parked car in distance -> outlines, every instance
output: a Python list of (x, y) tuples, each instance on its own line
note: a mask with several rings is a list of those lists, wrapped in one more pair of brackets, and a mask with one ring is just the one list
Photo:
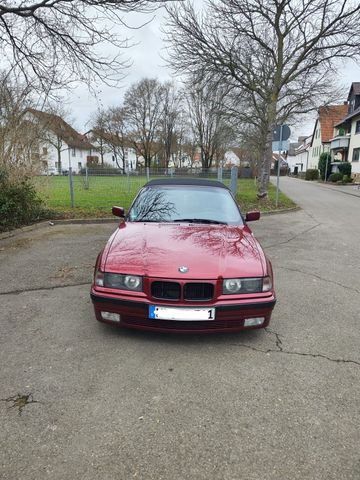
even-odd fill
[(276, 300), (273, 283), (273, 273), (271, 264), (247, 223), (260, 218), (260, 212), (250, 212), (243, 216), (229, 189), (220, 182), (198, 179), (167, 179), (151, 180), (140, 190), (126, 216), (122, 207), (112, 207), (113, 214), (123, 219), (97, 258), (91, 292), (91, 296), (97, 320), (113, 325), (144, 330), (187, 332), (221, 332), (263, 328), (268, 325)]

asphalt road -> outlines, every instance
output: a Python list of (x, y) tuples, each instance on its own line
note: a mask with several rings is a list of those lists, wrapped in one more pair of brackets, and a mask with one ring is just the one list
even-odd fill
[(119, 331), (95, 322), (89, 297), (89, 283), (96, 254), (116, 224), (97, 225), (50, 226), (0, 241), (0, 478), (6, 480), (78, 479), (231, 480), (306, 480), (360, 480), (360, 198), (316, 184), (281, 177), (281, 188), (304, 208), (296, 212), (264, 217), (252, 227), (273, 260), (278, 300), (269, 330), (210, 336), (182, 336)]

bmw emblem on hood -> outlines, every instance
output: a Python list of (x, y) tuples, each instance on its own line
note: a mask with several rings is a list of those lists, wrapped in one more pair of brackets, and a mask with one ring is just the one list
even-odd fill
[(187, 273), (189, 270), (190, 269), (186, 266), (180, 266), (178, 269), (180, 273)]

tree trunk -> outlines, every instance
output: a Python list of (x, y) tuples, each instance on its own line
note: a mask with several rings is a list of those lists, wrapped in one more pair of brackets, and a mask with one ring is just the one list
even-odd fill
[(272, 159), (272, 146), (273, 134), (276, 124), (276, 106), (277, 102), (273, 101), (270, 105), (268, 111), (268, 119), (266, 131), (266, 138), (262, 146), (262, 159), (258, 191), (257, 196), (259, 199), (267, 197), (268, 192), (268, 188), (270, 176), (270, 172)]
[(61, 152), (60, 148), (57, 149), (58, 157), (58, 172), (60, 176), (62, 172), (61, 156)]

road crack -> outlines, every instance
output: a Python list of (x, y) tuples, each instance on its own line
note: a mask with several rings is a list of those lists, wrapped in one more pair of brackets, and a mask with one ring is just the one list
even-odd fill
[(42, 291), (46, 291), (64, 288), (76, 286), (90, 285), (92, 283), (89, 281), (85, 282), (73, 283), (44, 287), (38, 287), (22, 289), (15, 290), (3, 292), (0, 292), (0, 296), (9, 295), (16, 295), (28, 292)]
[(270, 245), (264, 245), (264, 248), (267, 249), (273, 248), (278, 246), (281, 245), (287, 244), (301, 236), (305, 234), (322, 225), (322, 223), (317, 223), (317, 224), (305, 230), (294, 235), (288, 239), (281, 242), (278, 242), (274, 244)]
[(321, 358), (331, 362), (342, 364), (352, 364), (360, 366), (360, 361), (357, 361), (349, 359), (333, 358), (329, 356), (322, 354), (301, 352), (299, 351), (292, 351), (284, 349), (282, 340), (281, 339), (282, 335), (281, 335), (269, 328), (265, 328), (266, 333), (270, 334), (271, 336), (275, 337), (275, 342), (276, 348), (272, 348), (264, 349), (257, 347), (242, 343), (235, 344), (231, 344), (232, 346), (243, 347), (252, 350), (256, 352), (268, 354), (271, 353), (277, 353), (295, 356), (307, 357), (316, 358)]
[(311, 272), (307, 272), (299, 269), (288, 267), (284, 267), (278, 266), (277, 269), (280, 269), (299, 273), (315, 278), (316, 278), (324, 282), (332, 284), (357, 293), (360, 294), (360, 290), (357, 289), (349, 286), (347, 286), (333, 280), (324, 278), (319, 275), (315, 274)]
[(13, 404), (8, 407), (9, 408), (18, 408), (18, 411), (20, 417), (22, 413), (22, 411), (26, 405), (34, 403), (39, 403), (39, 402), (33, 399), (33, 397), (32, 393), (26, 395), (22, 395), (18, 393), (17, 395), (12, 396), (5, 399), (0, 399), (0, 401), (8, 402)]

